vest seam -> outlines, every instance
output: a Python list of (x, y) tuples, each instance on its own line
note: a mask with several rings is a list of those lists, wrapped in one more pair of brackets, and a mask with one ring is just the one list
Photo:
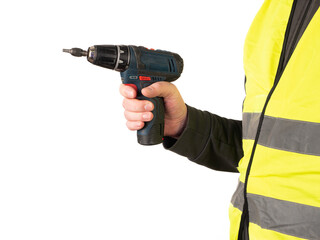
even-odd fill
[[(283, 66), (285, 58), (285, 54), (286, 46), (288, 41), (288, 37), (290, 30), (295, 9), (297, 4), (297, 0), (294, 0), (290, 13), (286, 29), (280, 57), (278, 67), (273, 86), (269, 92), (262, 110), (255, 138), (246, 172), (243, 195), (244, 195), (244, 201), (243, 212), (242, 210), (240, 225), (238, 235), (238, 240), (243, 240), (242, 236), (245, 226), (248, 233), (249, 219), (249, 212), (247, 194), (247, 187), (250, 173), (254, 155), (260, 134), (263, 121), (267, 106), (272, 95), (282, 75), (283, 71)], [(244, 225), (247, 221), (247, 226)]]

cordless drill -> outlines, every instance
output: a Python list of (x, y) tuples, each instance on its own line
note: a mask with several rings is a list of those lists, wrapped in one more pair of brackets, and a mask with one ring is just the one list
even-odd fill
[(152, 112), (154, 116), (153, 120), (149, 122), (146, 122), (144, 128), (137, 131), (137, 135), (138, 143), (145, 145), (153, 145), (162, 143), (164, 132), (164, 114), (165, 114), (163, 98), (158, 97), (152, 98), (147, 98), (140, 93), (142, 89), (156, 82), (163, 81), (171, 82), (179, 78), (183, 70), (183, 60), (178, 54), (161, 50), (148, 49), (140, 46), (124, 45), (97, 45), (90, 47), (86, 51), (79, 48), (63, 49), (63, 51), (77, 57), (87, 57), (87, 60), (91, 63), (106, 68), (115, 70), (120, 72), (122, 83), (131, 86), (137, 90), (137, 99), (151, 101), (154, 105), (154, 109)]

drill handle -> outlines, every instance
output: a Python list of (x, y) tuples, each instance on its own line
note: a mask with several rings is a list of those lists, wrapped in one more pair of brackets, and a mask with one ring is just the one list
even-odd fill
[(158, 50), (150, 50), (143, 47), (129, 46), (128, 56), (129, 60), (127, 61), (128, 65), (126, 70), (120, 72), (122, 81), (125, 84), (130, 85), (137, 90), (137, 99), (150, 101), (154, 104), (153, 117), (152, 121), (146, 122), (144, 128), (137, 132), (138, 142), (142, 145), (153, 145), (162, 143), (164, 134), (164, 121), (165, 111), (163, 98), (158, 97), (152, 98), (147, 98), (141, 94), (141, 90), (146, 87), (147, 87), (156, 82), (163, 81), (171, 82), (179, 78), (183, 69), (183, 59), (177, 54), (166, 51)]
[(148, 98), (144, 96), (139, 94), (136, 99), (143, 100), (147, 100), (153, 103), (154, 107), (153, 111), (152, 112), (154, 117), (153, 118), (150, 122), (145, 122), (145, 126), (140, 130), (137, 131), (137, 139), (139, 144), (144, 145), (154, 145), (162, 143), (164, 134), (164, 118), (165, 112), (164, 105), (164, 101), (162, 97)]

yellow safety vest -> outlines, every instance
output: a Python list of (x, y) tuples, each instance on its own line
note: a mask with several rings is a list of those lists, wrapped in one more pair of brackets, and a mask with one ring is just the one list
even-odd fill
[[(244, 156), (239, 163), (238, 169), (240, 173), (239, 184), (231, 202), (229, 214), (231, 223), (230, 240), (248, 239), (253, 240), (296, 240), (301, 239), (320, 240), (320, 234), (320, 9), (315, 13), (297, 44), (290, 58), (283, 71), (278, 70), (286, 40), (286, 33), (295, 0), (266, 0), (255, 18), (246, 38), (244, 53), (244, 66), (246, 77), (246, 96), (243, 107), (243, 144)], [(248, 237), (242, 236), (243, 231), (247, 231)]]

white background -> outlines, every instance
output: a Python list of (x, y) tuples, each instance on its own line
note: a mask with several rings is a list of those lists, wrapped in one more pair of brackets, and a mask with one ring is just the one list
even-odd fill
[(119, 73), (91, 65), (83, 58), (75, 58), (62, 52), (62, 48), (80, 47), (85, 49), (94, 44), (131, 44), (177, 52), (184, 58), (185, 66), (182, 76), (175, 82), (186, 102), (190, 105), (228, 118), (241, 119), (241, 111), (244, 94), (244, 73), (242, 65), (242, 54), (245, 35), (263, 0), (225, 1), (175, 1), (171, 0), (153, 1), (142, 0), (104, 1), (67, 1), (13, 0), (0, 3), (1, 56), (0, 63), (0, 239), (67, 240), (98, 240), (102, 239), (119, 240), (190, 240), (229, 239), (228, 205), (237, 183), (238, 174), (216, 172), (193, 163), (184, 158), (166, 150), (162, 146), (144, 147), (136, 143), (136, 133), (126, 129), (121, 97), (118, 91), (121, 82)]

